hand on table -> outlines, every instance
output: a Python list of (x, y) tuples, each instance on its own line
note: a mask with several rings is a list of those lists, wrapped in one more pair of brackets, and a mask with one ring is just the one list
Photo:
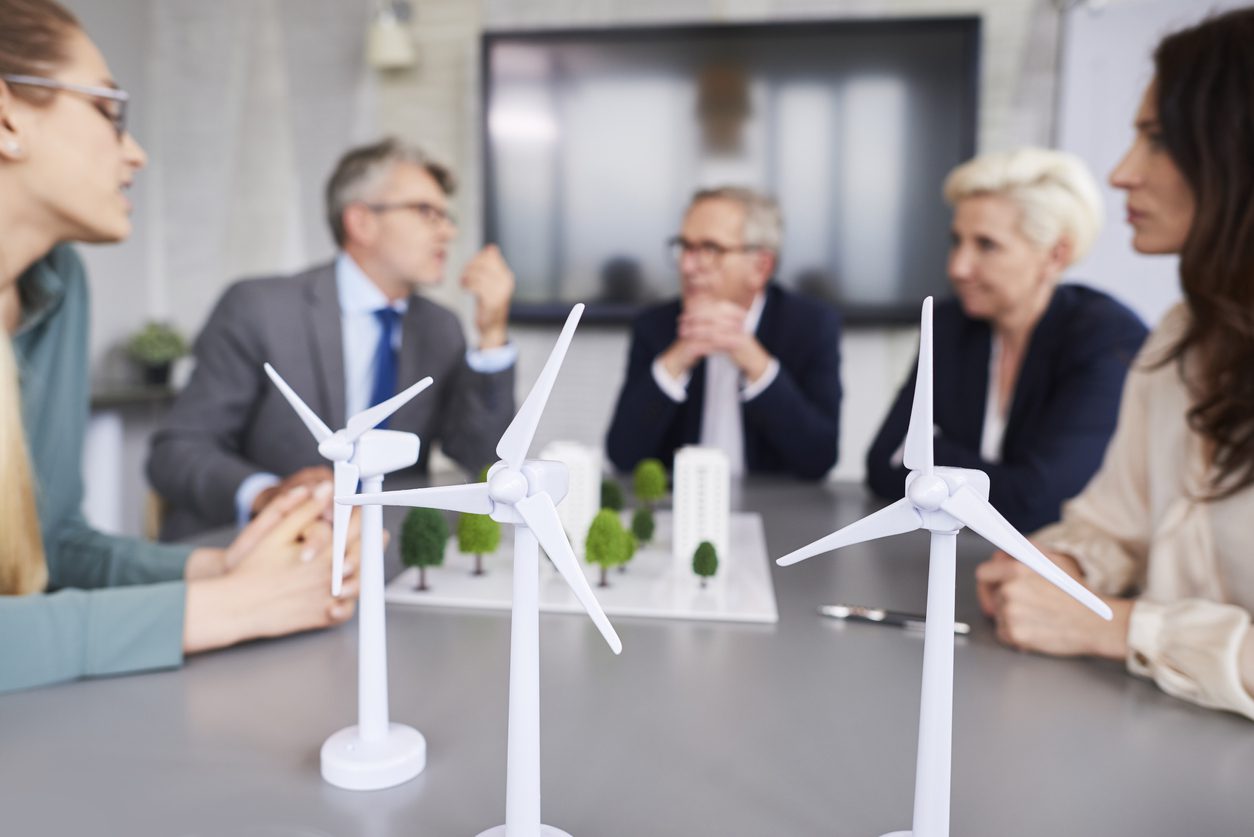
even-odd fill
[[(1112, 622), (1105, 621), (1028, 567), (1000, 550), (976, 569), (977, 594), (982, 612), (994, 620), (998, 639), (1013, 648), (1058, 656), (1093, 655), (1122, 660), (1126, 654), (1126, 641), (1132, 602), (1124, 599), (1103, 598), (1115, 613)], [(1044, 551), (1049, 559), (1070, 575), (1083, 583), (1083, 573), (1075, 559), (1063, 553)]]
[(216, 577), (188, 583), (183, 648), (188, 653), (222, 647), (253, 638), (275, 636), (338, 624), (352, 616), (358, 591), (356, 572), (359, 560), (359, 515), (351, 517), (344, 567), (344, 584), (340, 598), (331, 597), (331, 527), (323, 518), (333, 500), (329, 482), (315, 492), (301, 486), (281, 496), (245, 528), (223, 556), (227, 571)]

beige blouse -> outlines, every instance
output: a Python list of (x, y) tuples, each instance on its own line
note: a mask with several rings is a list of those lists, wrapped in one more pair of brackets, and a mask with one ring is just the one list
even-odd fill
[(1135, 674), (1153, 679), (1165, 692), (1200, 705), (1232, 711), (1254, 719), (1254, 698), (1243, 689), (1239, 669), (1240, 650), (1249, 628), (1254, 605), (1254, 487), (1216, 502), (1200, 502), (1209, 483), (1205, 441), (1188, 427), (1186, 413), (1192, 403), (1177, 362), (1154, 367), (1182, 332), (1190, 316), (1182, 303), (1170, 311), (1148, 339), (1125, 384), (1118, 425), (1103, 464), (1081, 495), (1065, 504), (1061, 522), (1041, 530), (1032, 538), (1044, 547), (1073, 555), (1086, 573), (1086, 584), (1100, 594), (1136, 596), (1129, 629), (1127, 667)]

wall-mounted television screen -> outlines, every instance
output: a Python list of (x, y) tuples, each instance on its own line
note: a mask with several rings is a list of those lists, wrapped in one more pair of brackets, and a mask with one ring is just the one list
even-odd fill
[(493, 32), (483, 35), (485, 236), (501, 245), (516, 275), (515, 317), (544, 320), (562, 315), (572, 302), (586, 301), (592, 318), (621, 319), (678, 291), (677, 269), (664, 243), (676, 234), (688, 199), (697, 188), (740, 184), (775, 195), (784, 213), (784, 235), (776, 280), (786, 286), (833, 301), (851, 322), (913, 321), (923, 295), (945, 292), (950, 213), (940, 194), (945, 174), (974, 153), (977, 120), (980, 23), (976, 17), (957, 17), (594, 30)]

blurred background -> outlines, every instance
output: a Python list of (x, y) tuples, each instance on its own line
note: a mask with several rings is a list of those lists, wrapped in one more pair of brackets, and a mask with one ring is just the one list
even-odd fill
[[(169, 402), (170, 390), (142, 386), (122, 347), (146, 320), (166, 321), (194, 337), (225, 286), (242, 277), (297, 270), (334, 254), (321, 209), (323, 183), (346, 147), (392, 132), (419, 143), (454, 168), (461, 184), (454, 201), (460, 229), (447, 281), (431, 295), (468, 318), (471, 308), (455, 282), (460, 267), (486, 240), (499, 242), (520, 279), (512, 336), (520, 345), (518, 388), (528, 389), (556, 333), (553, 323), (576, 299), (595, 303), (578, 335), (537, 437), (537, 449), (555, 438), (601, 445), (626, 364), (627, 318), (640, 303), (676, 294), (678, 280), (664, 250), (693, 188), (732, 181), (773, 191), (784, 205), (786, 235), (779, 281), (835, 302), (846, 315), (841, 459), (830, 478), (861, 480), (864, 452), (915, 354), (917, 305), (927, 293), (944, 294), (949, 214), (939, 195), (944, 172), (972, 154), (1030, 143), (1074, 150), (1104, 179), (1131, 138), (1132, 113), (1150, 74), (1149, 49), (1161, 35), (1236, 0), (461, 0), (67, 0), (105, 54), (119, 83), (132, 94), (132, 130), (152, 159), (134, 187), (136, 234), (123, 245), (81, 249), (94, 280), (92, 358), (95, 393), (87, 462), (89, 515), (102, 528), (134, 534), (143, 528), (147, 494), (142, 472), (148, 437)], [(1136, 257), (1128, 245), (1121, 197), (1107, 189), (1107, 225), (1093, 253), (1071, 273), (1112, 293), (1152, 324), (1178, 296), (1173, 260)]]

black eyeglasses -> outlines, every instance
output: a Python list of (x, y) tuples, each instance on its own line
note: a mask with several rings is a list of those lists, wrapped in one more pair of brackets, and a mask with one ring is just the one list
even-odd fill
[(120, 141), (126, 133), (127, 106), (130, 98), (127, 92), (111, 87), (81, 85), (37, 76), (19, 75), (0, 75), (0, 79), (10, 84), (36, 87), (79, 94), (89, 98), (94, 107), (113, 125)]
[(364, 203), (367, 208), (375, 212), (383, 212), (399, 210), (403, 210), (415, 212), (427, 223), (434, 226), (444, 223), (455, 226), (456, 219), (453, 213), (441, 207), (425, 202)]
[(690, 253), (694, 255), (699, 265), (703, 267), (710, 267), (715, 266), (721, 262), (723, 258), (730, 254), (751, 252), (764, 249), (756, 245), (733, 246), (711, 241), (690, 241), (679, 236), (670, 239), (666, 244), (668, 255), (676, 264), (680, 263), (685, 255)]

